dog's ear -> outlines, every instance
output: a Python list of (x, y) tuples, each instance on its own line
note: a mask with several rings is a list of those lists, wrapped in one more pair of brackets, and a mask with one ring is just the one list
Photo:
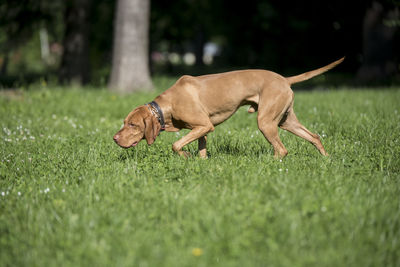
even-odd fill
[(161, 126), (157, 120), (154, 116), (149, 116), (144, 120), (145, 128), (145, 133), (144, 133), (146, 140), (148, 144), (149, 145), (153, 144), (161, 129)]

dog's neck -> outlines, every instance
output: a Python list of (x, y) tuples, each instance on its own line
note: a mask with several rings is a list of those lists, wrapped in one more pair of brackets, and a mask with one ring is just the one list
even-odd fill
[(147, 104), (150, 110), (152, 114), (152, 115), (156, 117), (161, 126), (161, 131), (164, 131), (165, 129), (165, 125), (164, 116), (162, 111), (159, 105), (154, 101), (153, 101)]

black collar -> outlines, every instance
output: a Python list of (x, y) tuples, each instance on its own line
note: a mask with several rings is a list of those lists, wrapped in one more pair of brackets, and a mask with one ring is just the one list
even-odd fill
[(157, 119), (159, 122), (161, 126), (161, 131), (165, 130), (165, 123), (163, 113), (159, 105), (154, 101), (151, 102), (146, 105), (148, 105), (151, 112)]

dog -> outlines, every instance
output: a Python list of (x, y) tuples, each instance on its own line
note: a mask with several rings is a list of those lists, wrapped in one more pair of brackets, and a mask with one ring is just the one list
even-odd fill
[(173, 151), (187, 158), (188, 153), (181, 148), (197, 139), (198, 141), (199, 156), (203, 159), (207, 157), (206, 145), (207, 141), (207, 134), (214, 131), (214, 127), (222, 123), (234, 114), (240, 106), (249, 105), (248, 113), (258, 112), (257, 116), (258, 128), (273, 147), (274, 151), (274, 157), (281, 158), (285, 157), (288, 153), (278, 135), (278, 127), (288, 131), (308, 141), (316, 147), (323, 156), (328, 155), (323, 146), (318, 135), (311, 132), (299, 122), (293, 110), (294, 94), (290, 85), (301, 82), (328, 71), (343, 61), (344, 57), (326, 66), (298, 75), (290, 77), (284, 77), (271, 71), (263, 70), (242, 70), (194, 77), (185, 75), (178, 79), (176, 83), (157, 97), (150, 103), (138, 107), (131, 111), (125, 119), (123, 127), (114, 135), (113, 139), (120, 147), (127, 148), (136, 146), (142, 139), (146, 139), (148, 145), (153, 144), (160, 131), (175, 132), (184, 128), (192, 130), (190, 132), (172, 145)]

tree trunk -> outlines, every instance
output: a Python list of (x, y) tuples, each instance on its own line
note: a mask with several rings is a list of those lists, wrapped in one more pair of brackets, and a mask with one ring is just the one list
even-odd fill
[(197, 66), (201, 67), (205, 65), (204, 64), (203, 58), (204, 54), (205, 36), (205, 35), (201, 25), (200, 27), (198, 27), (194, 41), (195, 55), (196, 59), (195, 60), (196, 67)]
[(0, 71), (0, 76), (6, 76), (7, 74), (8, 65), (9, 61), (9, 53), (6, 53), (3, 60)]
[(63, 43), (63, 53), (59, 76), (61, 83), (71, 83), (79, 85), (86, 84), (89, 80), (89, 32), (89, 16), (91, 4), (91, 0), (66, 0), (65, 19), (66, 28)]
[(377, 1), (373, 1), (372, 5), (366, 12), (363, 24), (363, 62), (357, 74), (357, 78), (359, 82), (364, 83), (377, 82), (384, 81), (391, 78), (398, 73), (396, 58), (395, 39), (395, 34), (398, 28), (389, 23), (398, 21), (399, 17), (399, 8), (394, 8), (391, 10), (385, 10), (382, 4)]
[(110, 90), (122, 93), (127, 93), (139, 90), (148, 90), (152, 89), (152, 84), (149, 72), (149, 58), (148, 54), (149, 36), (149, 22), (150, 0), (118, 0), (117, 5), (115, 18), (112, 68), (109, 86)]

